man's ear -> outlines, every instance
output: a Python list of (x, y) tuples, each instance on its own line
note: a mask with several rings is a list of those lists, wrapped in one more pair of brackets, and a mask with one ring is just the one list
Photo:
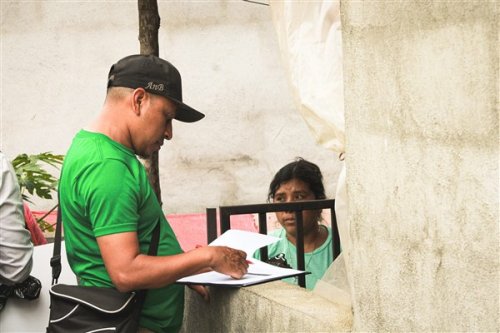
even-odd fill
[(145, 98), (146, 93), (144, 89), (142, 88), (138, 88), (133, 91), (132, 99), (133, 98), (132, 102), (133, 106), (133, 110), (136, 115), (140, 115), (141, 113), (141, 105), (143, 102)]

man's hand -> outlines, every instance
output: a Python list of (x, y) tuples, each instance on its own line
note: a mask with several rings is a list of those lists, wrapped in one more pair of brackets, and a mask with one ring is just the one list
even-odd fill
[(223, 246), (210, 246), (207, 248), (212, 248), (215, 252), (213, 256), (211, 267), (213, 270), (223, 274), (230, 275), (232, 278), (239, 279), (247, 273), (248, 267), (248, 263), (246, 259), (246, 252)]

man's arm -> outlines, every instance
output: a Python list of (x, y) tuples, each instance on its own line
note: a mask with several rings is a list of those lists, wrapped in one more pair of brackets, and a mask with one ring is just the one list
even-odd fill
[(1, 174), (0, 181), (0, 283), (10, 285), (24, 281), (30, 274), (32, 266), (33, 243), (32, 245), (30, 233), (25, 227), (22, 200), (16, 176), (12, 166), (3, 153), (0, 152), (0, 170)]
[(248, 265), (245, 252), (226, 247), (214, 246), (205, 246), (185, 253), (168, 256), (150, 256), (139, 253), (137, 232), (126, 232), (98, 237), (97, 240), (106, 268), (115, 287), (122, 292), (134, 290), (158, 288), (170, 284), (183, 277), (198, 273), (204, 270), (214, 270), (231, 276), (235, 278), (241, 278), (247, 271)]

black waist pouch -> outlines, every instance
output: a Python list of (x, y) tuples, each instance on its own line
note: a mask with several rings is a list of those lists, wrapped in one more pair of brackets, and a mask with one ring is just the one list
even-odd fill
[(47, 328), (47, 333), (72, 332), (78, 333), (82, 332), (113, 332), (136, 333), (138, 329), (138, 323), (140, 311), (137, 310), (137, 296), (136, 292), (122, 293), (112, 288), (88, 287), (72, 285), (56, 284), (50, 288), (50, 313), (49, 324)]

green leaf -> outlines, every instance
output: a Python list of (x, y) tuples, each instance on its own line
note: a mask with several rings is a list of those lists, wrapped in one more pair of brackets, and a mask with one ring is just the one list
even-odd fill
[[(43, 199), (52, 199), (52, 191), (57, 192), (58, 179), (49, 172), (51, 170), (46, 168), (59, 169), (59, 166), (62, 165), (64, 159), (64, 155), (57, 155), (50, 152), (45, 152), (38, 154), (30, 155), (24, 154), (20, 154), (14, 158), (12, 162), (20, 187), (22, 198), (28, 202), (33, 203), (30, 198), (35, 195)], [(52, 226), (42, 219), (38, 221), (38, 222), (42, 230), (53, 230)]]

